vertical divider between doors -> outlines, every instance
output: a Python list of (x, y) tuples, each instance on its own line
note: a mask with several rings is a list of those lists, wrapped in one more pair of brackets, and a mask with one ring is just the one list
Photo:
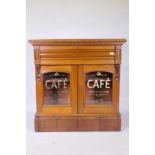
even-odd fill
[(83, 113), (83, 109), (82, 105), (83, 103), (83, 96), (81, 96), (83, 92), (83, 86), (80, 85), (82, 85), (81, 82), (83, 82), (84, 79), (83, 78), (84, 74), (83, 76), (83, 65), (78, 65), (78, 112), (79, 114)]
[(77, 65), (77, 114), (79, 114), (79, 66), (81, 65)]
[(78, 65), (76, 65), (76, 77), (77, 75), (76, 80), (76, 86), (77, 98), (77, 102), (76, 106), (77, 110), (76, 112), (78, 115)]

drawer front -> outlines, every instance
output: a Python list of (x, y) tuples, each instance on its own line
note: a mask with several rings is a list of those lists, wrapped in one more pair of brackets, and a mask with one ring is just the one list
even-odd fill
[(79, 58), (84, 57), (82, 58), (89, 57), (101, 57), (108, 56), (112, 57), (116, 54), (114, 53), (115, 47), (113, 46), (40, 46), (40, 58)]
[(40, 55), (41, 60), (43, 58), (83, 58), (83, 59), (88, 57), (92, 58), (91, 57), (114, 57), (115, 55), (114, 51), (108, 51), (110, 52), (106, 51), (107, 52), (101, 51), (102, 52), (96, 51), (91, 52), (93, 51), (88, 52), (90, 51), (83, 52), (85, 51), (70, 51), (58, 52), (54, 51), (52, 52), (41, 52)]
[[(43, 65), (57, 65), (80, 64), (114, 64), (115, 56), (115, 46), (40, 46), (38, 51), (36, 52), (38, 56), (35, 57), (39, 59), (39, 63)], [(38, 63), (38, 60), (36, 59), (35, 63)]]

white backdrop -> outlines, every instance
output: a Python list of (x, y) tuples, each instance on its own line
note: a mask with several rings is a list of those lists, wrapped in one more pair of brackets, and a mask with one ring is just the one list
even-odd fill
[[(71, 38), (91, 38), (89, 39), (98, 38), (124, 38), (128, 40), (128, 0), (27, 0), (27, 39), (36, 39), (51, 38), (55, 39), (62, 38), (60, 39)], [(44, 155), (42, 154), (51, 155), (78, 155), (83, 153), (85, 155), (89, 154), (104, 155), (113, 155), (115, 152), (115, 155), (128, 155), (128, 105), (129, 101), (128, 94), (129, 83), (128, 74), (129, 67), (128, 54), (128, 42), (123, 45), (122, 52), (121, 77), (120, 98), (120, 111), (122, 114), (122, 132), (117, 132), (73, 133), (35, 133), (33, 129), (33, 122), (35, 110), (35, 95), (34, 66), (33, 49), (31, 45), (27, 43), (27, 54), (26, 52), (27, 60), (27, 132), (27, 151), (28, 155)]]

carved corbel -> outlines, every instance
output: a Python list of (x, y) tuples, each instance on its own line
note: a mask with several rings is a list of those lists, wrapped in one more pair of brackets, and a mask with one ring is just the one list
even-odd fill
[(36, 80), (39, 80), (39, 82), (41, 78), (40, 71), (40, 65), (37, 64), (36, 67)]
[(115, 80), (119, 80), (120, 78), (120, 64), (115, 64)]

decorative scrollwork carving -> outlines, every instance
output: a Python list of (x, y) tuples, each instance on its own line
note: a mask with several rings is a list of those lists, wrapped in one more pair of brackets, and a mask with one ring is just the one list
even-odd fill
[(120, 65), (119, 64), (115, 64), (115, 80), (119, 80), (120, 78)]
[(36, 80), (40, 80), (40, 65), (36, 65)]

